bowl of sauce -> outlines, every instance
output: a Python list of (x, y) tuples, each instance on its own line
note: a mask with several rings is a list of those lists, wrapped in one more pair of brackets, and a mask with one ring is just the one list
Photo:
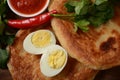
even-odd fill
[(13, 12), (18, 15), (22, 17), (31, 17), (36, 16), (44, 12), (47, 8), (49, 4), (50, 0), (7, 0), (8, 5)]

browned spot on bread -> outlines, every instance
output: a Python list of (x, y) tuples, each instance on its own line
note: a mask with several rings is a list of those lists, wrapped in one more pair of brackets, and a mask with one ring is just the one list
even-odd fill
[(100, 49), (103, 51), (107, 52), (111, 50), (110, 49), (116, 50), (115, 49), (113, 46), (116, 42), (115, 38), (114, 37), (110, 37), (109, 39), (108, 37), (108, 40), (104, 42), (100, 45)]

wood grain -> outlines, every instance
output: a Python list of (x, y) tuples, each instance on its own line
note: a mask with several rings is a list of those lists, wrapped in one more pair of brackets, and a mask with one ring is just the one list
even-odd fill
[(8, 70), (1, 70), (0, 68), (0, 80), (12, 80), (11, 76)]

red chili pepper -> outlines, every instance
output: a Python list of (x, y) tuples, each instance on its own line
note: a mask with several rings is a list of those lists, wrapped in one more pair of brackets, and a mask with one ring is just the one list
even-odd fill
[(31, 28), (31, 27), (40, 25), (48, 21), (52, 18), (51, 14), (54, 14), (58, 12), (55, 10), (52, 11), (39, 15), (38, 16), (26, 19), (18, 20), (8, 20), (7, 23), (9, 26), (16, 28)]

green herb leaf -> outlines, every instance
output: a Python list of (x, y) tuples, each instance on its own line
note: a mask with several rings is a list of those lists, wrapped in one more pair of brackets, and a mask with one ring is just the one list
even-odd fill
[(77, 2), (79, 3), (75, 6), (75, 12), (78, 16), (79, 15), (81, 11), (84, 6), (84, 2), (82, 0), (81, 2)]
[(8, 7), (6, 1), (7, 0), (0, 0), (0, 68), (5, 69), (3, 68), (7, 68), (7, 63), (9, 56), (9, 55), (6, 49), (7, 46), (12, 44), (14, 39), (14, 35), (9, 35), (6, 33), (10, 30), (8, 28), (7, 30), (6, 24), (5, 26), (4, 21), (7, 17), (6, 16), (8, 8), (6, 7)]
[(7, 9), (6, 0), (0, 0), (0, 35), (2, 35), (5, 28), (5, 27), (4, 23), (3, 18)]
[(6, 5), (7, 7), (6, 2), (6, 0), (2, 0), (0, 3), (0, 15), (4, 14), (5, 10), (6, 12)]
[(102, 4), (98, 6), (96, 6), (96, 11), (93, 15), (88, 18), (88, 19), (93, 26), (97, 27), (106, 22), (113, 17), (114, 13), (114, 11), (112, 7), (113, 6), (108, 6), (111, 4), (109, 4), (105, 2), (105, 3)]
[(0, 49), (0, 68), (2, 69), (6, 69), (7, 67), (7, 62), (9, 58), (9, 55), (7, 51), (2, 49)]
[[(89, 30), (88, 25), (90, 24), (89, 21), (85, 20), (80, 20), (77, 22), (75, 22), (75, 26), (80, 28), (81, 30), (85, 32)], [(76, 29), (77, 29), (77, 28), (76, 27)], [(75, 31), (76, 31), (76, 30), (75, 29)]]
[(68, 0), (68, 2), (64, 4), (69, 4), (71, 6), (76, 7), (74, 6), (78, 5), (78, 1), (74, 0)]
[(4, 24), (1, 23), (0, 26), (0, 35), (2, 35), (5, 27)]
[[(79, 1), (74, 0), (70, 1), (72, 0), (68, 0), (68, 2), (70, 6), (74, 6), (74, 12), (76, 15), (74, 19), (75, 27), (76, 31), (78, 28), (84, 31), (87, 31), (89, 28), (85, 26), (88, 26), (89, 24), (94, 26), (97, 27), (106, 22), (113, 17), (114, 13), (114, 11), (112, 7), (114, 6), (110, 3), (112, 1), (106, 0), (96, 0), (95, 3), (93, 3), (89, 0), (77, 0)], [(70, 10), (69, 8), (71, 7), (65, 7)], [(73, 12), (73, 7), (72, 10)]]
[(101, 4), (96, 6), (95, 4), (95, 6), (97, 11), (102, 11), (100, 12), (104, 11), (105, 13), (108, 8), (109, 10), (111, 6), (110, 5), (108, 2), (105, 2)]
[(79, 2), (75, 2), (78, 4), (75, 6), (75, 13), (78, 15), (82, 15), (87, 14), (89, 7), (90, 3), (91, 4), (90, 0), (80, 0)]
[(0, 68), (3, 69), (7, 68), (7, 62), (9, 57), (9, 53), (7, 52), (6, 47), (7, 46), (12, 44), (15, 36), (13, 35), (0, 35)]
[[(60, 16), (60, 14), (58, 15), (56, 14), (52, 16), (57, 17), (62, 19), (71, 20), (67, 18), (71, 18), (72, 17), (71, 21), (72, 20), (74, 22), (75, 26), (75, 31), (79, 29), (80, 29), (85, 32), (86, 31), (90, 30), (88, 29), (90, 28), (86, 26), (90, 25), (94, 25), (92, 26), (97, 27), (101, 25), (106, 22), (114, 16), (114, 11), (112, 2), (115, 0), (95, 0), (95, 2), (93, 2), (90, 0), (68, 0), (68, 1), (66, 4), (65, 2), (65, 6), (68, 12), (70, 12), (71, 15), (71, 11), (74, 15), (75, 16), (67, 16), (70, 14), (65, 15), (61, 14)], [(118, 0), (115, 1), (118, 2)]]
[(98, 5), (102, 4), (103, 3), (109, 1), (107, 0), (95, 0), (95, 4)]
[(67, 8), (67, 12), (74, 12), (74, 8), (76, 7), (73, 6), (69, 4), (71, 3), (66, 3), (65, 6)]
[(6, 45), (11, 45), (13, 43), (15, 36), (13, 35), (0, 35), (0, 43)]

